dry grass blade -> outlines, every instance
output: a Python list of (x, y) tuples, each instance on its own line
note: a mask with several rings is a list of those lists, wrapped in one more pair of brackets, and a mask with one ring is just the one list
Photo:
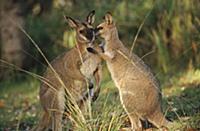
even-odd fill
[(23, 53), (24, 53), (29, 56), (33, 59), (39, 63), (43, 66), (46, 67), (46, 65), (39, 60), (28, 52), (26, 50), (22, 49)]
[[(58, 91), (52, 86), (50, 81), (47, 79), (41, 76), (36, 74), (23, 69), (15, 65), (4, 60), (0, 59), (0, 62), (9, 66), (4, 66), (4, 67), (16, 69), (17, 70), (25, 73), (33, 77), (34, 77), (48, 85), (50, 88), (56, 92)], [(1, 66), (3, 66), (2, 64)]]
[(147, 56), (154, 53), (156, 51), (154, 50), (151, 51), (147, 53), (141, 57), (141, 60), (145, 58)]

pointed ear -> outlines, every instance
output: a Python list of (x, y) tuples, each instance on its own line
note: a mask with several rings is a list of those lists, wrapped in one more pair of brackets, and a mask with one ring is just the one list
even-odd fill
[(86, 18), (86, 21), (91, 25), (94, 23), (95, 19), (95, 10), (94, 10), (90, 12)]
[(103, 20), (104, 18), (107, 24), (112, 24), (113, 22), (112, 14), (109, 12), (107, 12), (105, 16), (104, 15)]
[(65, 15), (65, 20), (66, 18), (68, 25), (69, 23), (69, 26), (73, 28), (77, 28), (79, 25), (79, 21), (73, 19), (73, 18), (66, 16)]

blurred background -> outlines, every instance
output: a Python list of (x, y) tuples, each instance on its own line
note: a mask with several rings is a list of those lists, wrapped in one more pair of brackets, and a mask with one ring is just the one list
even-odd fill
[[(38, 93), (39, 81), (34, 78), (29, 74), (19, 71), (22, 69), (26, 71), (42, 75), (47, 65), (38, 50), (27, 37), (23, 30), (27, 32), (36, 43), (48, 59), (50, 61), (63, 52), (68, 50), (74, 46), (74, 32), (67, 24), (64, 19), (63, 14), (71, 17), (84, 20), (90, 10), (96, 9), (96, 25), (101, 22), (103, 15), (108, 11), (112, 12), (114, 18), (117, 24), (120, 38), (127, 47), (131, 47), (138, 30), (143, 22), (142, 27), (135, 44), (133, 52), (140, 56), (152, 69), (160, 81), (167, 99), (172, 93), (175, 96), (184, 92), (186, 87), (196, 87), (191, 91), (186, 91), (186, 95), (189, 92), (189, 96), (195, 96), (195, 93), (199, 95), (200, 73), (200, 0), (89, 0), (85, 1), (73, 0), (0, 0), (0, 7), (1, 11), (0, 18), (0, 78), (0, 121), (2, 129), (8, 128), (7, 122), (12, 123), (13, 127), (22, 127), (28, 124), (32, 125), (37, 117), (37, 107), (39, 107)], [(189, 98), (192, 102), (196, 102), (193, 107), (189, 106), (184, 111), (179, 105), (177, 110), (181, 109), (179, 115), (188, 113), (192, 115), (199, 113), (200, 108), (199, 97)], [(110, 79), (108, 73), (105, 68), (105, 81)], [(27, 121), (19, 125), (21, 119)], [(28, 110), (32, 112), (22, 116)], [(16, 102), (16, 96), (20, 100)], [(19, 26), (23, 28), (20, 30)], [(37, 106), (31, 106), (35, 104)]]
[[(113, 13), (119, 32), (121, 40), (130, 48), (133, 43), (133, 41), (137, 31), (145, 18), (145, 22), (142, 28), (135, 45), (134, 52), (141, 57), (147, 54), (143, 59), (154, 69), (166, 73), (172, 72), (177, 69), (184, 69), (192, 67), (199, 67), (200, 59), (199, 43), (200, 19), (199, 21), (200, 15), (199, 13), (200, 7), (199, 1), (177, 0), (168, 0), (164, 1), (158, 0), (139, 0), (131, 1), (127, 0), (121, 1), (116, 0), (106, 1), (107, 0), (99, 1), (93, 1), (81, 2), (77, 0), (26, 0), (8, 0), (10, 1), (1, 0), (1, 40), (0, 42), (1, 46), (0, 51), (2, 59), (17, 66), (30, 71), (35, 71), (39, 74), (46, 65), (37, 49), (33, 45), (24, 33), (16, 26), (19, 25), (24, 29), (38, 45), (50, 61), (64, 51), (73, 47), (74, 45), (74, 34), (73, 30), (69, 28), (63, 17), (64, 14), (78, 19), (84, 20), (90, 10), (96, 9), (96, 23), (101, 22), (103, 15), (108, 11)], [(16, 73), (11, 69), (2, 67), (0, 73), (1, 79), (9, 79), (15, 77)]]

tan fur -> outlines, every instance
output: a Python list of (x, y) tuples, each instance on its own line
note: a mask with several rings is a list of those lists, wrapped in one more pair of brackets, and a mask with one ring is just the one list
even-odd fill
[(114, 22), (112, 21), (112, 17), (108, 12), (105, 16), (105, 21), (98, 26), (100, 36), (105, 39), (104, 51), (106, 52), (102, 53), (98, 52), (98, 53), (106, 62), (110, 73), (113, 80), (119, 91), (121, 102), (124, 108), (128, 114), (132, 125), (132, 129), (137, 130), (137, 131), (142, 130), (142, 126), (140, 120), (147, 120), (153, 123), (157, 128), (162, 128), (160, 127), (165, 126), (169, 123), (165, 118), (161, 110), (161, 92), (158, 83), (148, 67), (144, 63), (137, 55), (133, 54), (130, 55), (130, 52), (123, 44), (119, 39), (117, 29)]
[[(100, 90), (101, 74), (101, 60), (98, 56), (91, 54), (86, 51), (86, 47), (88, 46), (88, 40), (83, 36), (79, 37), (81, 35), (79, 31), (85, 28), (79, 21), (78, 26), (74, 25), (73, 21), (70, 21), (71, 27), (75, 26), (76, 32), (76, 39), (77, 43), (75, 47), (59, 56), (51, 62), (51, 64), (56, 72), (59, 76), (65, 85), (65, 86), (77, 103), (82, 103), (83, 98), (85, 94), (88, 90), (87, 89), (87, 82), (90, 82), (93, 78), (96, 82), (95, 91), (96, 98)], [(62, 131), (62, 118), (65, 107), (65, 101), (67, 101), (65, 97), (66, 94), (63, 86), (58, 79), (53, 71), (49, 67), (45, 72), (44, 76), (48, 83), (43, 82), (40, 87), (40, 93), (39, 93), (41, 104), (44, 110), (44, 114), (36, 130), (39, 131), (44, 131), (51, 127), (53, 131)], [(86, 71), (87, 74), (83, 74), (86, 67), (91, 68)], [(82, 106), (79, 104), (80, 108)], [(93, 62), (86, 62), (91, 61)]]

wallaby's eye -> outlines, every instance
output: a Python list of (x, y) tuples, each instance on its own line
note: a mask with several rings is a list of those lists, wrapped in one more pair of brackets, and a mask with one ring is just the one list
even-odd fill
[(104, 27), (99, 27), (98, 30), (102, 30), (103, 28)]
[(82, 30), (78, 31), (82, 34), (84, 31)]
[(94, 31), (96, 33), (97, 33), (104, 28), (100, 26), (100, 27), (95, 28)]

